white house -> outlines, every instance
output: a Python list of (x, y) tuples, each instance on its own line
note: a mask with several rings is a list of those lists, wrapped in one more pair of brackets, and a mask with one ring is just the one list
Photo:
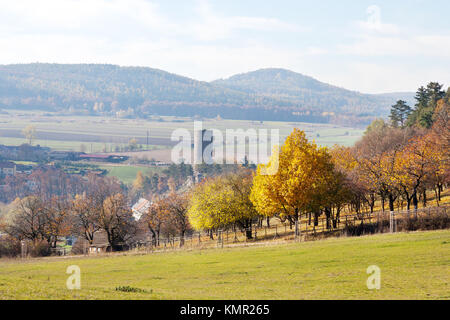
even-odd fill
[(143, 215), (147, 212), (150, 207), (152, 203), (149, 200), (142, 198), (135, 204), (134, 204), (132, 208), (133, 216), (137, 222), (138, 221), (139, 221)]

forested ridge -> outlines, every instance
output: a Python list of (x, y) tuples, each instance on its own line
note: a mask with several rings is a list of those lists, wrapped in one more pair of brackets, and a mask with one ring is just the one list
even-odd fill
[(351, 121), (363, 124), (371, 121), (375, 117), (387, 115), (390, 106), (400, 99), (411, 101), (412, 94), (402, 94), (372, 95), (355, 92), (326, 84), (309, 77), (283, 69), (264, 69), (208, 83), (173, 74), (160, 70), (143, 67), (121, 67), (113, 65), (87, 64), (69, 65), (34, 63), (36, 64), (0, 65), (0, 108), (36, 109), (77, 114), (111, 114), (129, 117), (159, 115), (217, 117), (232, 119), (275, 120), (343, 123)]

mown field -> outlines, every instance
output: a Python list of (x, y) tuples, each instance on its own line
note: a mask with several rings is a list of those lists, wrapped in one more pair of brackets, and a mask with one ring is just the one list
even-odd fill
[(116, 177), (121, 181), (126, 184), (131, 184), (136, 178), (138, 172), (140, 171), (145, 175), (149, 176), (155, 173), (161, 174), (165, 168), (163, 167), (149, 167), (141, 166), (135, 165), (137, 166), (119, 165), (109, 165), (103, 164), (98, 166), (100, 167), (98, 168), (107, 170), (107, 176)]
[[(0, 261), (0, 299), (450, 299), (450, 230), (442, 231), (369, 236), (360, 238), (345, 238), (265, 247), (217, 249), (187, 252), (158, 253), (147, 255), (139, 255), (69, 258), (51, 258), (22, 261), (16, 260)], [(77, 264), (81, 270), (81, 290), (73, 291), (66, 290), (66, 267)], [(368, 290), (366, 283), (367, 278), (366, 269), (373, 264), (381, 268), (381, 290)], [(115, 290), (121, 286), (128, 286), (143, 292), (124, 292)]]

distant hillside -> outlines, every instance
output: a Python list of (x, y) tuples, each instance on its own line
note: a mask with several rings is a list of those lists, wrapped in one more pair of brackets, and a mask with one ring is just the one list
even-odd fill
[(20, 65), (0, 65), (0, 108), (29, 109), (36, 109), (75, 114), (115, 114), (125, 117), (156, 115), (215, 117), (234, 119), (302, 121), (311, 122), (348, 122), (365, 124), (376, 116), (386, 115), (390, 105), (394, 104), (397, 97), (386, 95), (366, 95), (325, 84), (306, 76), (282, 69), (266, 69), (211, 82), (203, 82), (151, 68), (91, 64), (75, 65), (47, 64), (24, 64)]
[(214, 84), (238, 91), (242, 91), (277, 100), (288, 101), (297, 109), (318, 110), (325, 112), (340, 112), (358, 114), (385, 115), (390, 107), (396, 99), (406, 99), (409, 103), (412, 99), (415, 93), (401, 93), (370, 95), (348, 90), (321, 82), (311, 77), (283, 69), (263, 69), (252, 72), (236, 75), (224, 80), (219, 80), (213, 81)]

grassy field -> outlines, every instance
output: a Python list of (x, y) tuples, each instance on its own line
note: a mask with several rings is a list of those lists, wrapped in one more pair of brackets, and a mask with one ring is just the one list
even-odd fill
[[(253, 248), (216, 249), (190, 252), (159, 253), (148, 255), (88, 257), (63, 259), (52, 258), (23, 261), (13, 260), (0, 262), (0, 299), (450, 299), (450, 230), (443, 231), (388, 235), (378, 235), (369, 237), (332, 239), (321, 241)], [(66, 290), (66, 267), (77, 264), (81, 269), (81, 290), (73, 291)], [(381, 267), (381, 290), (368, 290), (366, 284), (367, 277), (366, 270), (371, 264)], [(115, 289), (121, 285), (143, 290), (143, 292), (122, 292)]]
[(141, 171), (145, 175), (149, 176), (155, 173), (161, 174), (165, 168), (161, 167), (151, 167), (139, 166), (117, 165), (100, 165), (99, 168), (104, 169), (108, 171), (107, 176), (111, 176), (116, 177), (121, 181), (126, 184), (131, 184), (136, 178), (138, 172)]
[[(38, 139), (33, 140), (33, 145), (39, 145), (42, 147), (48, 147), (60, 151), (74, 151), (78, 152), (83, 150), (88, 153), (102, 153), (106, 150), (108, 152), (114, 152), (114, 148), (117, 146), (123, 146), (127, 144), (125, 143), (122, 144), (118, 143), (86, 142), (80, 141), (60, 140)], [(16, 146), (21, 144), (30, 143), (24, 138), (2, 137), (0, 136), (0, 144)], [(156, 150), (165, 149), (165, 147), (153, 145), (149, 145), (147, 150)], [(147, 148), (147, 146), (143, 146), (143, 148)]]

